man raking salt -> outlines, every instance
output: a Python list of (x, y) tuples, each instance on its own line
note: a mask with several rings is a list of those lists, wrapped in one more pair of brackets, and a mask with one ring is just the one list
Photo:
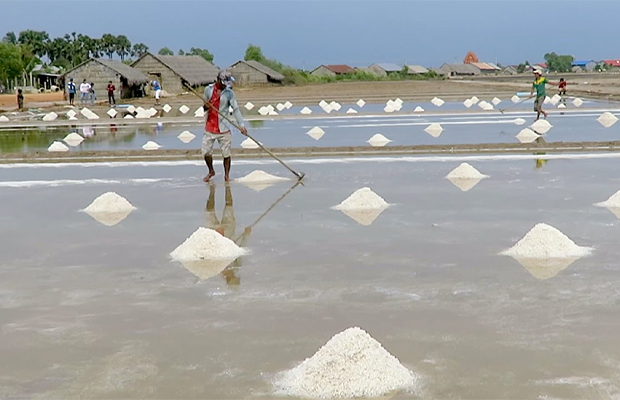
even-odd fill
[(204, 97), (207, 101), (204, 107), (207, 112), (205, 131), (202, 143), (202, 153), (209, 171), (207, 176), (203, 180), (208, 183), (215, 175), (212, 154), (215, 141), (218, 141), (222, 152), (224, 169), (224, 178), (227, 183), (230, 179), (229, 176), (231, 165), (231, 152), (232, 136), (230, 123), (219, 114), (227, 114), (230, 107), (232, 108), (234, 116), (242, 134), (246, 135), (247, 131), (233, 91), (230, 86), (234, 80), (228, 71), (219, 71), (216, 82), (210, 85), (205, 88)]

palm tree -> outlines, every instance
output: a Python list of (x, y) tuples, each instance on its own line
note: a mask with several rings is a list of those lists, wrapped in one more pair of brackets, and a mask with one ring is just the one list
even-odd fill
[(132, 48), (131, 43), (128, 38), (124, 35), (120, 35), (116, 37), (115, 48), (116, 53), (118, 54), (121, 59), (121, 61), (124, 61), (125, 57), (129, 55), (130, 55), (131, 51)]
[(148, 46), (142, 43), (138, 43), (134, 44), (132, 49), (131, 56), (139, 58), (149, 50)]
[(39, 57), (44, 57), (47, 53), (47, 46), (49, 42), (49, 36), (47, 32), (43, 31), (26, 30), (21, 32), (20, 33), (17, 42), (20, 44), (26, 44), (31, 46), (33, 53)]
[(112, 59), (114, 54), (116, 50), (116, 38), (114, 35), (105, 33), (107, 34), (102, 35), (101, 42), (101, 44), (102, 52), (107, 55), (109, 59)]

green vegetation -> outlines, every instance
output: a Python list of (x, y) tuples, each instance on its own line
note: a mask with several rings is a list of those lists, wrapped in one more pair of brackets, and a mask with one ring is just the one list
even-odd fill
[(553, 52), (545, 54), (544, 58), (547, 64), (549, 71), (554, 72), (572, 72), (572, 63), (574, 60), (572, 56), (568, 55), (559, 55)]
[(173, 51), (170, 49), (166, 47), (162, 47), (158, 52), (159, 55), (174, 55)]

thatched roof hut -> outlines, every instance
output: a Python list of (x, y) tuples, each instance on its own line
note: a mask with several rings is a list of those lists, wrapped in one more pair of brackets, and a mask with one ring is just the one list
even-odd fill
[(138, 94), (140, 85), (148, 83), (148, 77), (139, 70), (135, 69), (128, 65), (116, 60), (101, 59), (91, 58), (82, 63), (70, 70), (60, 76), (60, 83), (66, 92), (66, 84), (72, 77), (77, 87), (84, 80), (90, 83), (94, 83), (94, 89), (99, 94), (99, 98), (104, 98), (103, 94), (107, 87), (109, 80), (115, 85), (117, 97), (130, 97)]
[(182, 84), (186, 83), (193, 87), (206, 85), (215, 82), (219, 69), (200, 56), (190, 55), (174, 55), (170, 56), (156, 55), (150, 53), (146, 53), (131, 64), (132, 67), (141, 71), (151, 80), (156, 80), (162, 85), (162, 89), (171, 94), (176, 94), (186, 91)]
[(254, 60), (240, 60), (229, 67), (229, 70), (239, 85), (265, 84), (270, 83), (280, 83), (284, 80), (284, 76), (280, 73)]

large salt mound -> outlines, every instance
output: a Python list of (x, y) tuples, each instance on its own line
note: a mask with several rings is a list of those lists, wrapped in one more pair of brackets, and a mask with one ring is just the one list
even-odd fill
[(59, 141), (55, 141), (47, 148), (48, 152), (65, 152), (69, 150), (69, 149), (66, 145)]
[(132, 211), (136, 209), (132, 204), (123, 197), (114, 192), (108, 192), (103, 194), (98, 197), (87, 207), (82, 211), (89, 212), (117, 212)]
[(74, 132), (73, 132), (69, 134), (62, 140), (66, 143), (73, 147), (77, 146), (82, 143), (83, 140), (84, 142), (84, 138), (80, 135)]
[(325, 133), (325, 131), (321, 128), (317, 126), (315, 126), (307, 132), (308, 135), (314, 139), (317, 140), (321, 139)]
[(443, 127), (438, 123), (431, 123), (428, 127), (423, 130), (433, 137), (439, 137), (443, 131)]
[(374, 135), (367, 141), (371, 146), (378, 147), (382, 147), (386, 145), (390, 142), (392, 141), (383, 135), (379, 133), (378, 133)]
[(468, 163), (463, 163), (449, 173), (446, 177), (448, 179), (482, 179), (487, 178), (490, 176), (482, 174), (476, 169)]
[(503, 255), (507, 255), (517, 259), (547, 259), (578, 258), (588, 255), (592, 250), (587, 247), (581, 247), (575, 244), (571, 239), (555, 228), (549, 225), (543, 223), (539, 223), (532, 228), (528, 233), (511, 248), (501, 253)]
[(620, 190), (619, 190), (611, 196), (605, 201), (600, 203), (595, 204), (595, 206), (608, 208), (615, 215), (619, 218), (620, 218)]
[(206, 259), (209, 260), (222, 260), (235, 259), (248, 253), (245, 250), (236, 245), (233, 241), (225, 237), (216, 231), (211, 229), (201, 227), (196, 231), (170, 254), (173, 259), (177, 261), (190, 261)]
[(516, 138), (522, 143), (529, 143), (533, 142), (541, 136), (535, 133), (535, 132), (528, 128), (524, 128), (526, 129), (521, 130), (517, 136), (516, 134)]
[(334, 210), (354, 210), (377, 209), (385, 208), (389, 206), (387, 202), (368, 187), (364, 187), (356, 191), (338, 205), (333, 207)]
[(346, 330), (334, 336), (311, 357), (305, 360), (295, 368), (284, 372), (275, 380), (274, 385), (278, 394), (305, 398), (324, 399), (344, 399), (375, 397), (402, 390), (414, 388), (418, 379), (417, 375), (405, 367), (378, 342), (362, 329), (355, 327)]
[(237, 182), (246, 183), (270, 183), (289, 180), (288, 178), (279, 177), (269, 174), (264, 171), (260, 170), (254, 170), (246, 176), (236, 179)]
[(177, 136), (178, 139), (184, 143), (188, 143), (192, 141), (196, 136), (192, 133), (186, 130)]
[(240, 146), (245, 149), (254, 149), (259, 148), (259, 145), (253, 140), (249, 138), (246, 138), (245, 140), (241, 142)]
[(153, 141), (146, 141), (148, 142), (141, 147), (145, 150), (156, 150), (163, 146), (161, 146), (157, 143)]

